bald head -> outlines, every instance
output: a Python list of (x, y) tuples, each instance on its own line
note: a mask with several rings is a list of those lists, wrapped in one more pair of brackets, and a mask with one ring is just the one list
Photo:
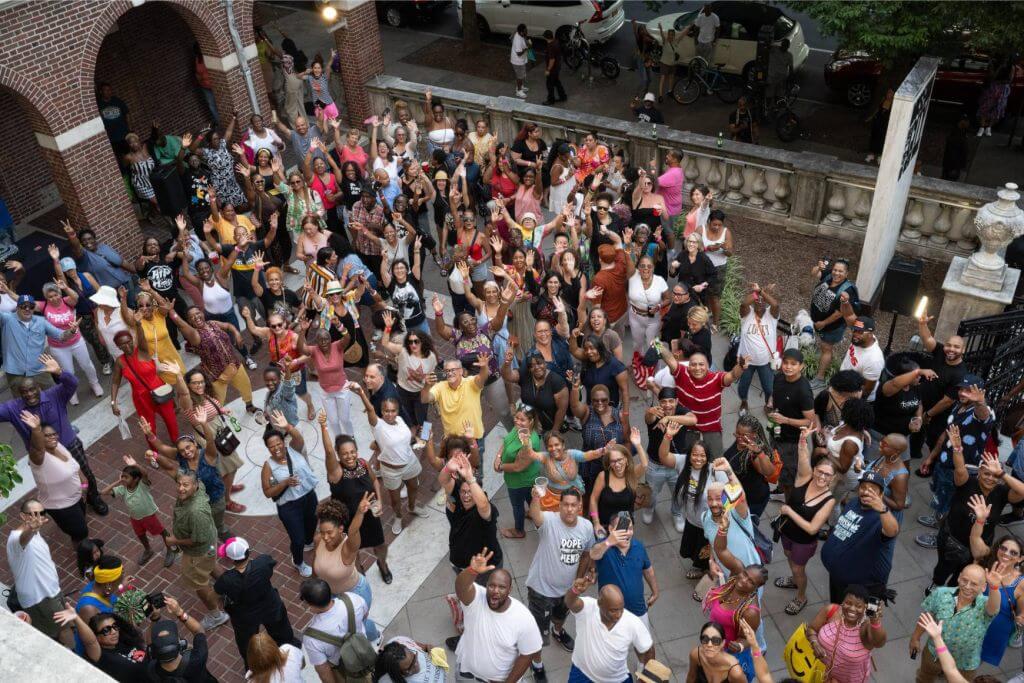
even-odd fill
[(601, 588), (599, 592), (598, 603), (599, 610), (602, 622), (609, 627), (613, 626), (622, 616), (624, 609), (624, 598), (620, 589), (614, 585), (608, 584)]
[(884, 437), (883, 442), (890, 452), (901, 453), (907, 449), (908, 445), (908, 440), (904, 435), (897, 433), (890, 433)]

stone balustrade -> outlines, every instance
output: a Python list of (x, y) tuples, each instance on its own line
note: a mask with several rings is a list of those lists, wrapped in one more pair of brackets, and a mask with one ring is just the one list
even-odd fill
[[(474, 121), (483, 117), (499, 140), (511, 141), (525, 122), (538, 123), (548, 144), (559, 138), (579, 141), (586, 133), (595, 132), (603, 144), (624, 150), (632, 165), (646, 167), (653, 160), (661, 162), (670, 148), (682, 151), (687, 188), (699, 183), (713, 188), (717, 205), (729, 215), (743, 216), (771, 223), (802, 234), (826, 236), (862, 245), (874, 195), (877, 169), (816, 153), (787, 151), (726, 140), (680, 130), (533, 104), (511, 97), (494, 97), (435, 87), (432, 98), (443, 102), (450, 117), (467, 119), (471, 130)], [(913, 180), (897, 250), (901, 253), (941, 262), (972, 253), (978, 244), (972, 221), (979, 207), (996, 198), (996, 190), (921, 176)], [(399, 98), (408, 103), (424, 138), (423, 105), (426, 86), (390, 76), (378, 76), (368, 83), (373, 110), (379, 112)]]

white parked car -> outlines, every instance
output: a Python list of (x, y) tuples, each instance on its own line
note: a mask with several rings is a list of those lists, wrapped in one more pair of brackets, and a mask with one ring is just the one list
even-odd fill
[[(581, 28), (588, 42), (604, 43), (625, 24), (624, 0), (476, 0), (476, 7), (481, 35), (490, 33), (513, 34), (519, 24), (526, 24), (529, 37), (540, 38), (547, 29), (553, 31), (558, 38), (564, 42), (572, 25), (583, 21)], [(457, 0), (456, 4), (460, 25), (462, 22), (462, 0)]]
[[(712, 65), (724, 63), (723, 72), (746, 76), (756, 57), (758, 32), (763, 24), (773, 26), (772, 43), (777, 44), (784, 38), (789, 38), (794, 70), (801, 68), (809, 53), (800, 24), (786, 15), (777, 7), (758, 2), (719, 1), (710, 3), (713, 13), (719, 17), (720, 25)], [(662, 41), (659, 24), (666, 34), (670, 28), (686, 34), (701, 10), (666, 15), (653, 19), (645, 25), (660, 47)], [(677, 41), (680, 64), (686, 65), (695, 55), (695, 39), (687, 35)]]

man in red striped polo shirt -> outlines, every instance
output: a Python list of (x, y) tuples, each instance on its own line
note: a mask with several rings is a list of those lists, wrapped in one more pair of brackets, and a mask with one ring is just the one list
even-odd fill
[(691, 355), (686, 366), (676, 360), (667, 345), (662, 345), (662, 356), (675, 378), (678, 401), (692, 412), (697, 418), (695, 429), (700, 432), (709, 452), (709, 457), (713, 458), (721, 456), (723, 452), (721, 415), (722, 409), (722, 393), (725, 388), (737, 381), (749, 363), (749, 357), (741, 356), (737, 358), (737, 363), (729, 373), (709, 370), (709, 360), (703, 353), (696, 353)]

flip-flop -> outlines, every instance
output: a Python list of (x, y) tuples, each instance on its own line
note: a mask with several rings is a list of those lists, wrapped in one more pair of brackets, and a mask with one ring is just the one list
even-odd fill
[(689, 580), (696, 580), (702, 578), (706, 572), (696, 568), (692, 568), (685, 573), (685, 578)]
[(702, 603), (703, 599), (703, 598), (698, 595), (696, 591), (694, 591), (691, 595), (692, 598), (695, 602)]
[(797, 587), (793, 581), (792, 577), (779, 577), (774, 580), (774, 585), (779, 588), (790, 589), (794, 589)]
[(525, 532), (520, 532), (514, 529), (508, 528), (504, 528), (500, 530), (501, 537), (509, 539), (520, 539), (525, 538)]
[(794, 599), (788, 603), (784, 610), (785, 613), (789, 615), (795, 615), (802, 611), (808, 602), (806, 598), (802, 600)]

